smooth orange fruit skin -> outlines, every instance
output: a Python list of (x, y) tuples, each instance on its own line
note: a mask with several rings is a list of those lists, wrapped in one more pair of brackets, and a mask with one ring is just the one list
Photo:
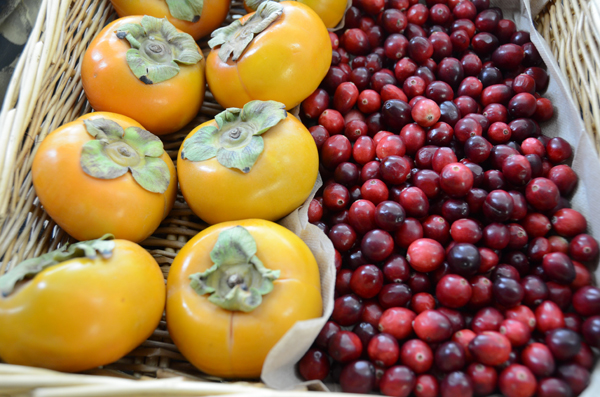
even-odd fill
[[(304, 125), (289, 112), (287, 117), (262, 135), (264, 142), (264, 150), (250, 171), (246, 173), (225, 167), (218, 162), (216, 158), (198, 162), (182, 159), (183, 143), (180, 149), (177, 161), (177, 169), (181, 192), (193, 212), (209, 224), (242, 219), (257, 218), (275, 221), (287, 215), (304, 203), (312, 190), (318, 175), (318, 153), (314, 140)], [(212, 120), (195, 128), (186, 139), (205, 126), (216, 125), (216, 121)]]
[(166, 299), (164, 279), (160, 268), (152, 256), (137, 244), (123, 240), (115, 240), (116, 246), (109, 260), (81, 258), (69, 260), (46, 269), (8, 296), (0, 298), (0, 356), (3, 361), (12, 364), (42, 367), (60, 371), (77, 372), (108, 364), (121, 358), (147, 339), (157, 327), (162, 316)]
[[(209, 87), (218, 103), (225, 107), (241, 107), (250, 100), (272, 100), (284, 103), (287, 110), (297, 106), (317, 88), (329, 70), (332, 50), (328, 31), (318, 15), (309, 7), (298, 2), (281, 2), (284, 8), (283, 14), (262, 32), (255, 36), (240, 58), (235, 63), (230, 58), (224, 63), (218, 56), (219, 47), (215, 47), (209, 54), (207, 58), (206, 76)], [(242, 23), (254, 13), (241, 17)]]
[(180, 65), (180, 70), (177, 75), (161, 83), (145, 84), (134, 75), (126, 61), (126, 53), (131, 47), (127, 40), (117, 38), (115, 31), (120, 27), (128, 23), (140, 23), (142, 16), (131, 16), (118, 19), (105, 27), (90, 44), (84, 56), (81, 68), (82, 83), (87, 98), (94, 110), (118, 113), (132, 118), (142, 124), (145, 129), (157, 135), (163, 135), (178, 131), (192, 120), (197, 114), (203, 102), (205, 90), (205, 80), (204, 76), (205, 62), (204, 58), (194, 65)]
[[(228, 378), (255, 378), (260, 376), (263, 363), (268, 353), (277, 342), (296, 322), (322, 316), (322, 301), (318, 266), (310, 250), (302, 240), (290, 231), (279, 225), (265, 220), (251, 219), (240, 221), (223, 223), (209, 227), (197, 235), (184, 246), (172, 264), (167, 283), (167, 327), (174, 342), (185, 357), (200, 370), (211, 375)], [(258, 308), (248, 313), (226, 311), (208, 301), (208, 295), (200, 296), (190, 286), (189, 275), (205, 271), (213, 265), (209, 255), (220, 232), (238, 225), (245, 227), (255, 239), (257, 246), (257, 256), (267, 268), (281, 271), (280, 277), (274, 281), (274, 289), (266, 295)]]
[(209, 34), (223, 23), (229, 11), (231, 0), (204, 0), (202, 14), (197, 22), (192, 22), (178, 19), (173, 17), (170, 13), (167, 4), (165, 0), (110, 0), (120, 18), (131, 15), (147, 15), (159, 18), (165, 17), (178, 29), (191, 35), (196, 41)]
[(39, 146), (32, 165), (33, 186), (45, 210), (56, 223), (70, 235), (80, 241), (98, 238), (107, 233), (112, 233), (116, 238), (139, 242), (143, 241), (153, 233), (170, 211), (175, 201), (177, 190), (176, 171), (172, 161), (165, 151), (161, 157), (170, 169), (171, 179), (166, 193), (152, 193), (141, 187), (133, 178), (130, 171), (118, 178), (105, 180), (90, 176), (83, 171), (80, 164), (81, 147), (93, 138), (87, 131), (83, 123), (84, 119), (106, 118), (115, 121), (125, 129), (131, 126), (142, 127), (139, 123), (127, 117), (111, 113), (93, 112), (62, 126), (48, 135)]

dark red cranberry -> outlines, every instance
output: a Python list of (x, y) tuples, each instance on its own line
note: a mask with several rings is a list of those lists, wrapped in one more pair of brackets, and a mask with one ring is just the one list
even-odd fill
[(568, 384), (564, 381), (560, 379), (556, 378), (546, 378), (539, 381), (537, 392), (537, 397), (572, 397), (573, 393), (571, 389)]
[(414, 319), (414, 330), (418, 337), (423, 340), (432, 343), (441, 342), (450, 338), (452, 334), (452, 329), (451, 324), (447, 317), (435, 310), (429, 310), (421, 313)]
[[(463, 372), (457, 371), (451, 373), (444, 378), (441, 383), (440, 386), (441, 397), (460, 397), (458, 396), (471, 397), (473, 394), (473, 387), (471, 379)], [(468, 2), (461, 3), (462, 4), (466, 3), (473, 4)]]
[(570, 387), (574, 395), (579, 395), (582, 391), (586, 389), (590, 382), (590, 373), (588, 370), (577, 364), (563, 364), (557, 368), (557, 372), (559, 377), (563, 379)]
[(395, 99), (387, 101), (383, 103), (382, 108), (382, 114), (383, 120), (386, 125), (393, 130), (399, 130), (411, 120), (410, 113), (411, 109), (409, 104), (403, 101)]
[(423, 37), (414, 37), (409, 41), (408, 52), (410, 58), (414, 60), (418, 63), (422, 63), (433, 55), (433, 47), (431, 43), (427, 38)]
[(540, 211), (547, 211), (557, 206), (560, 197), (560, 193), (557, 186), (551, 180), (544, 178), (535, 178), (526, 186), (526, 196), (528, 203)]
[(518, 281), (512, 279), (506, 278), (501, 277), (493, 282), (493, 293), (495, 301), (501, 305), (505, 307), (514, 307), (520, 304), (524, 297), (524, 292), (523, 288)]
[(330, 364), (327, 355), (322, 351), (318, 349), (309, 349), (309, 351), (303, 356), (298, 365), (298, 369), (302, 377), (306, 380), (324, 380), (329, 375), (330, 369)]
[(546, 146), (546, 152), (549, 160), (554, 164), (558, 164), (563, 162), (569, 159), (572, 155), (572, 150), (570, 145), (567, 141), (560, 137), (556, 137), (549, 140)]
[(572, 239), (569, 245), (569, 255), (572, 259), (583, 262), (593, 261), (592, 260), (597, 257), (599, 250), (598, 244), (595, 239), (591, 236), (587, 234), (580, 234)]
[(531, 307), (535, 307), (541, 303), (548, 298), (548, 289), (545, 283), (540, 277), (532, 275), (528, 275), (521, 280), (521, 284), (524, 290), (523, 304)]
[[(467, 243), (461, 243), (459, 242), (450, 249), (447, 254), (446, 259), (451, 270), (455, 273), (465, 277), (469, 277), (475, 275), (479, 269), (481, 262), (479, 251), (473, 244)], [(453, 226), (457, 223), (458, 221), (453, 224)], [(478, 229), (480, 235), (482, 234)]]
[(554, 252), (544, 255), (542, 265), (544, 270), (544, 274), (550, 279), (562, 284), (569, 284), (575, 280), (575, 270), (572, 262), (566, 254), (559, 252)]
[(369, 361), (359, 360), (360, 361), (355, 361), (346, 365), (341, 372), (339, 381), (342, 391), (350, 393), (368, 393), (372, 391), (375, 385), (375, 367)]
[(537, 382), (533, 373), (525, 366), (518, 364), (512, 364), (503, 370), (500, 375), (498, 381), (498, 386), (503, 395), (507, 397), (530, 397), (534, 395), (537, 387)]
[(355, 333), (348, 331), (339, 331), (330, 338), (328, 345), (328, 354), (335, 360), (341, 362), (349, 362), (358, 359), (362, 352), (363, 347), (360, 338)]
[(600, 316), (598, 315), (587, 318), (582, 325), (582, 332), (585, 342), (589, 345), (593, 347), (600, 348)]
[(564, 328), (560, 328), (549, 331), (546, 335), (545, 342), (555, 358), (559, 361), (567, 361), (572, 359), (581, 350), (581, 337), (575, 332)]
[(591, 316), (600, 315), (600, 289), (596, 287), (590, 286), (584, 286), (575, 292), (573, 296), (572, 302), (574, 308), (577, 313), (583, 316)]
[(465, 352), (462, 346), (456, 342), (450, 341), (442, 344), (436, 349), (435, 356), (435, 363), (437, 368), (444, 372), (451, 372), (461, 370), (465, 365), (466, 361)]

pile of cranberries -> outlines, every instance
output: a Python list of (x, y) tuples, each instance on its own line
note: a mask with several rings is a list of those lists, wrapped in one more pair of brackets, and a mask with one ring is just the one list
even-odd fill
[(595, 348), (600, 348), (600, 289), (591, 286), (590, 266), (598, 259), (598, 244), (587, 232), (587, 220), (568, 203), (579, 179), (569, 165), (573, 151), (565, 139), (544, 137), (540, 126), (554, 115), (552, 103), (539, 95), (547, 90), (549, 79), (543, 62), (530, 37), (485, 0), (427, 0), (425, 5), (412, 0), (355, 0), (346, 15), (344, 31), (332, 35), (333, 63), (320, 88), (303, 102), (301, 115), (318, 145), (324, 186), (309, 206), (309, 220), (328, 235), (336, 250), (336, 298), (332, 316), (298, 366), (303, 378), (339, 382), (343, 391), (363, 393), (378, 391), (388, 396), (445, 397), (485, 396), (499, 392), (508, 397), (569, 397), (579, 395), (589, 384)]

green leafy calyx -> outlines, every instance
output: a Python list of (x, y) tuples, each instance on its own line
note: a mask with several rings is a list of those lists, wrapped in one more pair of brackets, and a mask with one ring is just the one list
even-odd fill
[(256, 255), (257, 249), (256, 242), (247, 229), (241, 226), (236, 226), (220, 233), (216, 243), (210, 255), (214, 265), (204, 272), (190, 275), (190, 286), (200, 295), (210, 294), (208, 300), (226, 310), (235, 311), (249, 312), (257, 308), (262, 302), (262, 296), (272, 291), (274, 282), (280, 275), (280, 271), (267, 269)]
[(221, 46), (218, 53), (219, 58), (225, 63), (231, 55), (231, 60), (236, 62), (253, 39), (255, 35), (263, 31), (282, 15), (283, 11), (283, 6), (277, 2), (273, 1), (267, 1), (260, 4), (254, 14), (242, 24), (238, 19), (228, 26), (215, 30), (211, 35), (211, 39), (208, 43), (211, 49), (217, 46)]
[(284, 104), (273, 101), (250, 101), (242, 109), (234, 108), (227, 109), (215, 117), (218, 127), (211, 126), (203, 127), (184, 142), (181, 157), (194, 162), (204, 161), (216, 157), (218, 162), (226, 167), (238, 169), (245, 173), (249, 172), (258, 159), (264, 148), (264, 142), (261, 135), (287, 117), (287, 113)]
[(170, 172), (166, 163), (161, 157), (164, 152), (163, 143), (158, 137), (147, 131), (137, 127), (129, 127), (125, 130), (118, 124), (111, 120), (103, 118), (84, 120), (84, 124), (89, 134), (96, 139), (87, 142), (83, 145), (80, 160), (80, 164), (84, 172), (93, 177), (101, 179), (115, 179), (130, 171), (135, 181), (143, 188), (154, 193), (164, 193), (167, 189), (170, 182)]
[(0, 277), (0, 294), (4, 297), (8, 296), (14, 289), (16, 284), (20, 281), (34, 276), (47, 268), (66, 261), (77, 258), (84, 258), (95, 259), (99, 256), (105, 259), (110, 258), (115, 247), (114, 236), (109, 233), (100, 238), (95, 240), (79, 242), (71, 245), (67, 244), (56, 250), (42, 255), (38, 257), (29, 259), (22, 262)]
[(180, 70), (180, 64), (187, 65), (193, 65), (200, 61), (202, 57), (194, 40), (189, 34), (178, 31), (166, 18), (160, 19), (149, 16), (144, 16), (139, 24), (132, 23), (124, 25), (115, 31), (118, 38), (127, 40), (132, 48), (128, 50), (126, 56), (127, 62), (133, 74), (145, 84), (153, 84), (165, 81), (177, 75)]

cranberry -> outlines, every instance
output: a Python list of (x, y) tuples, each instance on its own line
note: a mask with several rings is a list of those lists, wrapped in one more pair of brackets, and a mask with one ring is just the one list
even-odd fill
[(545, 345), (541, 343), (531, 343), (522, 352), (521, 357), (522, 361), (536, 376), (543, 377), (549, 376), (554, 372), (555, 366), (555, 361), (549, 348)]
[(404, 101), (396, 99), (392, 99), (383, 103), (381, 111), (384, 123), (393, 130), (399, 130), (410, 121), (411, 117), (410, 115), (411, 109), (410, 105)]
[(534, 307), (538, 305), (548, 298), (548, 289), (546, 285), (540, 277), (532, 275), (529, 275), (521, 280), (521, 284), (524, 290), (524, 294), (523, 303), (529, 306)]
[(471, 325), (472, 330), (478, 334), (487, 331), (498, 331), (500, 327), (501, 323), (504, 319), (504, 317), (498, 310), (491, 307), (487, 307), (478, 311), (473, 318)]
[(428, 276), (423, 273), (415, 272), (411, 274), (408, 284), (411, 290), (417, 293), (420, 292), (427, 292), (431, 290), (431, 282)]
[(433, 55), (433, 47), (431, 43), (426, 38), (422, 37), (415, 37), (409, 40), (408, 53), (409, 57), (418, 63), (422, 63)]
[(574, 395), (578, 395), (585, 389), (586, 389), (590, 382), (590, 374), (588, 370), (577, 364), (565, 364), (558, 367), (557, 372), (559, 376), (567, 383), (573, 392)]
[(556, 378), (546, 378), (539, 381), (537, 392), (537, 397), (573, 397), (572, 391), (569, 386), (566, 382), (560, 379)]
[(425, 144), (426, 136), (425, 130), (417, 124), (408, 124), (402, 128), (400, 132), (400, 135), (406, 146), (406, 152), (411, 155), (415, 154)]
[(598, 256), (599, 249), (598, 244), (595, 239), (591, 236), (587, 234), (580, 234), (572, 239), (569, 245), (569, 255), (572, 259), (583, 262), (591, 261)]
[(396, 363), (400, 354), (400, 349), (398, 343), (394, 337), (389, 334), (381, 333), (376, 335), (369, 341), (367, 350), (369, 358), (375, 365), (380, 366), (388, 367)]
[(530, 331), (535, 331), (537, 322), (535, 315), (532, 310), (527, 307), (528, 306), (520, 305), (516, 307), (506, 310), (504, 314), (507, 319), (514, 319), (520, 321), (529, 327)]
[(473, 391), (476, 396), (486, 396), (492, 394), (496, 387), (498, 376), (496, 370), (492, 367), (487, 366), (477, 363), (472, 363), (467, 367), (466, 372), (473, 384)]
[(430, 293), (421, 292), (413, 295), (411, 302), (411, 309), (418, 314), (426, 310), (431, 310), (435, 309), (436, 303), (435, 299)]
[(364, 55), (368, 54), (370, 50), (370, 46), (367, 34), (363, 31), (356, 28), (346, 30), (341, 39), (344, 47), (350, 54), (355, 55)]
[(473, 339), (469, 344), (468, 348), (473, 357), (479, 362), (485, 365), (495, 366), (504, 363), (509, 357), (511, 350), (511, 345), (509, 340), (503, 335), (494, 331), (484, 331)]
[(539, 331), (544, 333), (551, 330), (559, 328), (564, 328), (565, 324), (563, 314), (559, 307), (553, 302), (549, 301), (544, 301), (535, 309), (535, 313), (537, 325), (537, 328)]
[(590, 286), (585, 286), (574, 293), (572, 301), (573, 305), (576, 312), (581, 315), (586, 317), (591, 316), (600, 315), (600, 289), (596, 287)]
[(469, 307), (476, 308), (482, 307), (491, 304), (492, 300), (492, 284), (489, 279), (482, 275), (478, 275), (470, 279), (472, 290), (472, 294), (471, 298), (469, 302)]
[(408, 397), (415, 386), (416, 381), (415, 374), (408, 368), (404, 366), (395, 366), (387, 369), (381, 378), (379, 387), (382, 393), (389, 396)]
[(321, 330), (316, 339), (315, 343), (319, 348), (323, 349), (327, 349), (330, 337), (341, 330), (341, 327), (332, 321), (328, 321)]
[(575, 357), (581, 348), (581, 337), (575, 332), (564, 328), (560, 328), (549, 331), (546, 335), (545, 342), (555, 358), (560, 361), (568, 361)]
[(443, 261), (445, 256), (445, 252), (441, 244), (435, 240), (424, 238), (413, 241), (408, 248), (407, 259), (412, 268), (418, 271), (425, 272), (433, 271), (440, 266)]
[(470, 300), (472, 292), (471, 287), (467, 280), (457, 275), (448, 274), (439, 281), (436, 287), (436, 296), (442, 305), (452, 308), (459, 308), (466, 305)]
[(435, 310), (428, 310), (419, 314), (414, 320), (414, 330), (418, 337), (423, 340), (432, 343), (441, 342), (450, 338), (452, 334), (452, 327), (450, 322), (446, 316)]
[(486, 247), (499, 250), (503, 249), (507, 247), (510, 241), (510, 235), (508, 227), (503, 224), (499, 223), (492, 223), (483, 228), (483, 243)]
[(582, 333), (586, 343), (593, 347), (600, 348), (600, 316), (592, 316), (585, 320), (585, 321), (582, 325)]
[(550, 279), (562, 284), (569, 284), (575, 280), (575, 271), (573, 263), (566, 254), (559, 252), (553, 252), (544, 256), (542, 264), (545, 275), (550, 278)]
[[(459, 371), (451, 373), (445, 377), (442, 381), (440, 385), (441, 397), (471, 397), (473, 394), (473, 387), (471, 379), (464, 373)], [(462, 4), (466, 3), (473, 4), (468, 2), (461, 3)]]
[(430, 347), (424, 342), (418, 339), (414, 339), (406, 342), (402, 345), (400, 356), (401, 363), (409, 368), (413, 371), (418, 374), (426, 372), (432, 367), (434, 358), (433, 357), (433, 353)]
[(567, 165), (559, 165), (551, 168), (548, 174), (548, 178), (556, 184), (562, 196), (569, 196), (574, 190), (577, 184), (578, 177), (572, 169)]
[(397, 245), (403, 248), (407, 248), (414, 242), (422, 238), (423, 236), (423, 229), (421, 223), (417, 220), (413, 218), (406, 218), (404, 222), (400, 227), (400, 228), (395, 234), (395, 241)]
[(454, 197), (462, 197), (466, 196), (473, 186), (473, 174), (468, 167), (460, 163), (452, 163), (445, 166), (440, 173), (440, 187), (448, 194)]
[(435, 363), (437, 368), (444, 372), (451, 372), (460, 370), (466, 365), (466, 360), (464, 348), (458, 343), (453, 341), (443, 342), (436, 350), (435, 355)]
[(546, 146), (546, 150), (548, 158), (552, 163), (557, 164), (561, 163), (567, 160), (571, 157), (572, 153), (571, 147), (567, 141), (560, 137), (556, 137), (549, 140)]
[(500, 324), (499, 332), (507, 337), (511, 343), (511, 345), (515, 347), (519, 347), (524, 345), (528, 343), (530, 338), (531, 334), (529, 327), (521, 322), (517, 320), (511, 319), (506, 319)]
[(507, 397), (530, 397), (535, 394), (537, 386), (537, 382), (535, 377), (527, 367), (519, 364), (513, 364), (503, 370), (498, 379), (498, 385), (503, 395)]
[(429, 99), (420, 100), (412, 109), (411, 113), (413, 120), (423, 127), (430, 127), (437, 123), (440, 117), (440, 110), (438, 105), (433, 100)]
[(431, 375), (425, 374), (417, 377), (415, 386), (414, 391), (415, 397), (437, 397), (439, 394), (439, 386), (435, 377)]
[(406, 306), (410, 300), (412, 296), (412, 292), (410, 288), (405, 284), (395, 283), (397, 284), (388, 284), (383, 286), (378, 295), (379, 304), (384, 308), (397, 307)]
[(346, 365), (341, 372), (339, 381), (342, 391), (350, 393), (367, 393), (371, 392), (375, 385), (375, 368), (372, 363), (362, 360), (355, 361)]
[(355, 333), (348, 331), (339, 331), (330, 338), (328, 346), (328, 354), (335, 360), (341, 362), (347, 362), (355, 360), (359, 358), (362, 352), (363, 347), (360, 338)]
[[(406, 152), (406, 147), (404, 142), (400, 136), (394, 135), (388, 135), (381, 138), (376, 144), (376, 154), (379, 159), (384, 159), (389, 156), (397, 156), (402, 157)], [(401, 181), (396, 183), (402, 183)]]
[(301, 376), (306, 380), (324, 380), (329, 375), (330, 367), (329, 359), (323, 351), (316, 349), (310, 349), (302, 358), (299, 362), (298, 367)]
[[(399, 340), (406, 339), (412, 332), (413, 328), (412, 324), (415, 319), (416, 315), (415, 313), (408, 309), (398, 307), (394, 307), (385, 310), (380, 318), (378, 326), (378, 330), (383, 333), (387, 333)], [(448, 321), (448, 323), (448, 329), (450, 326)]]
[(557, 206), (560, 198), (560, 193), (557, 186), (551, 180), (544, 178), (535, 178), (526, 186), (526, 196), (528, 203), (540, 211), (547, 211)]

